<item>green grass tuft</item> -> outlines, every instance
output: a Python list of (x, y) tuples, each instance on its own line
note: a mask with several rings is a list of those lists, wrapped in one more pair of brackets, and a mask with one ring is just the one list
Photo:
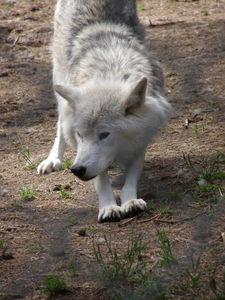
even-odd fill
[(143, 234), (139, 234), (135, 236), (132, 234), (128, 241), (128, 243), (121, 256), (112, 245), (111, 240), (104, 236), (105, 244), (108, 253), (103, 255), (102, 247), (93, 240), (93, 247), (96, 259), (100, 266), (100, 277), (104, 284), (104, 288), (109, 295), (108, 299), (119, 300), (142, 299), (156, 299), (160, 300), (165, 299), (165, 294), (164, 289), (161, 285), (160, 280), (156, 275), (151, 272), (144, 255), (145, 246), (143, 243)]
[(162, 257), (159, 261), (159, 265), (163, 265), (176, 264), (178, 263), (177, 259), (173, 256), (169, 239), (167, 236), (165, 231), (163, 230), (158, 229), (156, 233), (159, 241), (162, 252), (161, 250), (161, 257)]
[(26, 164), (25, 169), (37, 169), (38, 165), (42, 162), (42, 159), (39, 159), (34, 162), (31, 160), (29, 147), (24, 145), (19, 135), (17, 135), (18, 141), (19, 139), (20, 147), (20, 151), (18, 153), (18, 157), (19, 161), (20, 161), (24, 160)]
[(72, 166), (72, 158), (67, 158), (63, 163), (63, 169), (70, 169)]
[(20, 194), (21, 198), (23, 198), (25, 200), (32, 200), (36, 197), (34, 196), (37, 196), (36, 188), (31, 185), (30, 188), (28, 188), (24, 187), (20, 188)]
[(43, 291), (49, 295), (50, 297), (56, 296), (60, 294), (65, 293), (70, 291), (68, 287), (62, 277), (58, 275), (47, 275), (44, 280), (44, 282)]

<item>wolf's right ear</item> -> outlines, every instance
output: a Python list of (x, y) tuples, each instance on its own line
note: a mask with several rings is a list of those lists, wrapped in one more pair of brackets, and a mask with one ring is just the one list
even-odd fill
[(58, 85), (59, 84), (55, 85), (54, 84), (54, 89), (56, 93), (57, 93), (61, 96), (66, 100), (73, 106), (79, 98), (80, 96), (80, 92), (78, 88), (76, 88), (68, 86)]
[(134, 110), (138, 107), (139, 107), (143, 104), (145, 100), (147, 87), (148, 81), (146, 77), (143, 77), (138, 81), (133, 84), (129, 90), (125, 100), (126, 112), (128, 112)]

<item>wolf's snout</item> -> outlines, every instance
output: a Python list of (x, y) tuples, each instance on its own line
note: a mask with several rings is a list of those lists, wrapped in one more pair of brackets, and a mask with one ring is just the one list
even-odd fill
[(86, 171), (86, 167), (82, 166), (72, 166), (71, 170), (73, 174), (80, 178), (83, 178), (85, 175)]

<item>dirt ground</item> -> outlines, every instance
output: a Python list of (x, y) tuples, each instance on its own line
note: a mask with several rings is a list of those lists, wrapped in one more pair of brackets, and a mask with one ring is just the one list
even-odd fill
[[(37, 175), (35, 168), (27, 168), (24, 156), (30, 154), (30, 160), (34, 162), (47, 157), (55, 135), (57, 115), (56, 104), (52, 90), (50, 45), (52, 33), (52, 19), (55, 1), (43, 0), (0, 0), (0, 223), (0, 299), (44, 299), (48, 296), (40, 289), (47, 274), (60, 274), (70, 288), (70, 294), (58, 295), (52, 299), (110, 299), (108, 291), (102, 288), (102, 282), (95, 271), (98, 266), (93, 249), (93, 239), (103, 247), (103, 254), (106, 254), (103, 237), (111, 235), (113, 245), (121, 255), (126, 247), (129, 236), (143, 232), (146, 244), (145, 257), (150, 269), (160, 257), (160, 246), (156, 233), (158, 229), (163, 230), (168, 234), (172, 249), (179, 263), (173, 270), (162, 268), (159, 272), (166, 290), (164, 299), (225, 299), (218, 296), (223, 288), (223, 271), (225, 267), (225, 240), (221, 237), (225, 230), (225, 201), (224, 181), (214, 182), (214, 187), (220, 185), (218, 189), (197, 192), (195, 170), (201, 170), (215, 153), (225, 153), (225, 41), (225, 0), (205, 0), (193, 1), (165, 0), (137, 1), (139, 16), (146, 29), (146, 36), (153, 51), (164, 67), (167, 95), (174, 108), (174, 115), (168, 125), (149, 147), (146, 155), (144, 169), (139, 188), (139, 196), (148, 202), (149, 211), (135, 218), (123, 220), (119, 222), (99, 224), (97, 221), (98, 201), (91, 182), (86, 183), (76, 180), (68, 168), (43, 176)], [(201, 260), (197, 271), (201, 276), (196, 284), (182, 290), (179, 283), (185, 268), (191, 267), (190, 255)], [(122, 171), (115, 166), (110, 172), (114, 187), (119, 190)], [(35, 195), (26, 198), (20, 193), (26, 188), (35, 190)], [(75, 157), (69, 148), (65, 156), (67, 162)], [(76, 260), (76, 273), (71, 275), (70, 266)], [(191, 159), (191, 164), (185, 163), (183, 155)], [(224, 172), (224, 160), (219, 166), (220, 172)], [(62, 187), (61, 191), (57, 188), (58, 184)]]

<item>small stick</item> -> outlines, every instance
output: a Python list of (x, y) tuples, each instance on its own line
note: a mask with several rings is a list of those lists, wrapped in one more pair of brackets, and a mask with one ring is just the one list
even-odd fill
[(137, 218), (137, 216), (133, 216), (135, 217), (130, 218), (122, 223), (118, 224), (119, 227), (123, 227), (130, 223), (135, 219)]
[(19, 34), (14, 41), (13, 44), (14, 47), (18, 41), (20, 37)]
[(123, 223), (119, 223), (118, 226), (121, 227), (125, 226), (130, 223), (135, 219), (138, 219), (143, 216), (144, 212), (140, 212), (139, 214), (133, 217), (129, 218), (129, 219), (124, 221)]
[(153, 220), (156, 222), (168, 223), (172, 224), (181, 223), (183, 222), (192, 220), (204, 214), (205, 213), (201, 213), (197, 214), (195, 216), (189, 217), (184, 218), (180, 220), (163, 220), (159, 219), (157, 220)]
[(160, 216), (160, 214), (158, 214), (154, 216), (145, 220), (141, 220), (140, 222), (137, 223), (144, 223), (149, 222), (153, 220), (154, 220)]
[(75, 178), (74, 178), (76, 183), (82, 186), (83, 188), (85, 185), (79, 181)]

